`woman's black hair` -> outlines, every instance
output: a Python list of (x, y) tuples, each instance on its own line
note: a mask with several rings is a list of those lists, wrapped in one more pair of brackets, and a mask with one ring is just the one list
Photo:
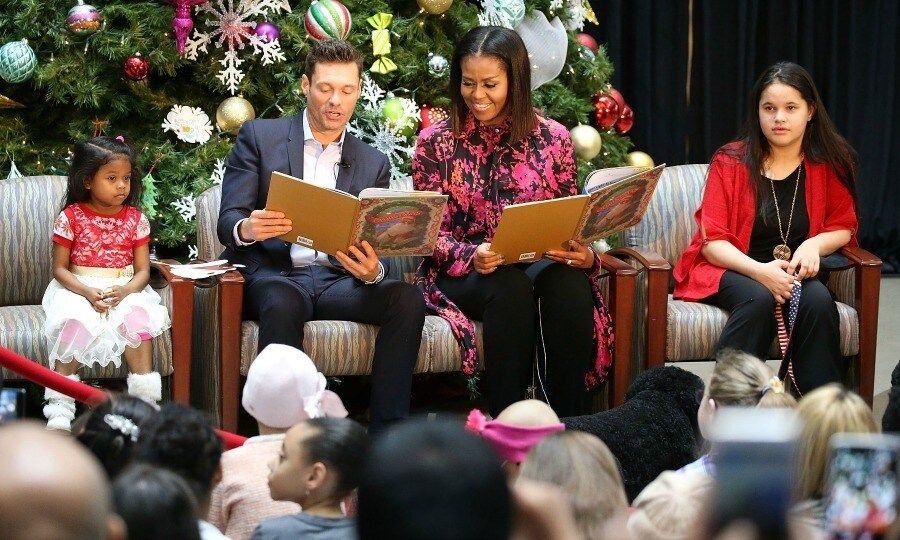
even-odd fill
[(792, 62), (779, 62), (766, 69), (756, 82), (748, 98), (746, 119), (738, 137), (746, 144), (744, 155), (739, 156), (748, 167), (758, 206), (770, 193), (761, 171), (772, 150), (761, 128), (759, 118), (759, 105), (762, 94), (771, 84), (778, 83), (789, 86), (798, 91), (813, 113), (811, 120), (807, 123), (802, 142), (802, 151), (811, 162), (828, 164), (833, 167), (841, 183), (845, 185), (856, 203), (857, 154), (850, 144), (838, 132), (827, 112), (812, 78), (804, 68)]
[(90, 192), (85, 186), (85, 182), (93, 178), (99, 169), (104, 165), (118, 158), (124, 158), (129, 160), (131, 167), (130, 191), (123, 204), (139, 208), (142, 194), (142, 185), (140, 173), (137, 162), (137, 157), (133, 147), (124, 140), (106, 136), (100, 136), (76, 143), (68, 173), (68, 186), (66, 198), (63, 208), (75, 203), (86, 202), (90, 200)]
[(331, 499), (337, 501), (342, 499), (352, 492), (359, 484), (368, 448), (368, 437), (363, 427), (355, 421), (345, 418), (321, 417), (308, 420), (307, 425), (314, 430), (312, 434), (304, 438), (302, 443), (304, 459), (310, 463), (323, 462), (331, 472), (335, 473), (337, 479)]
[(487, 56), (495, 58), (504, 65), (508, 81), (508, 90), (505, 108), (511, 119), (510, 142), (519, 141), (535, 129), (538, 121), (533, 107), (531, 83), (531, 66), (526, 47), (520, 36), (512, 30), (496, 26), (479, 26), (471, 30), (457, 43), (450, 66), (449, 89), (451, 101), (451, 125), (456, 136), (462, 132), (469, 110), (462, 96), (461, 88), (462, 78), (462, 62), (465, 58), (475, 56)]
[(198, 524), (198, 504), (186, 482), (176, 474), (167, 470), (143, 464), (136, 464), (126, 469), (113, 483), (112, 488), (113, 502), (116, 512), (126, 523), (129, 540), (154, 540), (159, 539), (200, 540)]
[[(110, 479), (115, 478), (131, 461), (142, 426), (156, 415), (157, 410), (141, 399), (127, 395), (112, 395), (110, 399), (85, 412), (76, 423), (73, 432), (77, 440), (97, 457)], [(120, 419), (128, 420), (138, 431), (132, 431), (130, 425)]]

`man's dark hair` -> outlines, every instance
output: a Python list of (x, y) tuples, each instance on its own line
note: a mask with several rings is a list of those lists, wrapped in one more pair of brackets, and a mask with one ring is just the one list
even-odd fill
[(164, 468), (176, 473), (186, 481), (200, 504), (206, 502), (212, 490), (214, 477), (222, 455), (222, 443), (204, 414), (194, 408), (176, 403), (167, 403), (161, 409), (157, 417), (151, 420), (142, 428), (136, 453), (135, 460)]
[(398, 540), (476, 540), (508, 539), (511, 528), (511, 499), (505, 476), (498, 458), (483, 440), (467, 432), (459, 425), (437, 421), (413, 420), (400, 425), (384, 434), (375, 442), (359, 488), (358, 529), (361, 540), (387, 538)]
[(342, 40), (331, 39), (313, 42), (305, 59), (305, 75), (311, 80), (317, 64), (322, 63), (335, 63), (339, 64), (350, 63), (356, 64), (361, 78), (363, 68), (362, 57), (357, 49), (352, 45), (346, 41)]
[(186, 482), (175, 473), (144, 464), (127, 467), (112, 485), (113, 499), (116, 512), (126, 523), (130, 540), (153, 540), (167, 538), (189, 540), (199, 540), (198, 515), (197, 503)]

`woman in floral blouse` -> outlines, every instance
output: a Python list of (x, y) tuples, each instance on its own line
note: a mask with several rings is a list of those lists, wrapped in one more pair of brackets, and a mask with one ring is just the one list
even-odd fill
[(525, 397), (526, 387), (531, 384), (531, 368), (537, 344), (541, 383), (551, 405), (560, 416), (579, 414), (586, 403), (587, 392), (604, 381), (611, 362), (612, 326), (598, 286), (599, 260), (590, 248), (573, 242), (569, 251), (550, 251), (541, 262), (505, 265), (499, 255), (490, 251), (490, 243), (505, 205), (577, 195), (576, 167), (570, 135), (561, 124), (536, 114), (532, 106), (530, 64), (524, 44), (516, 32), (500, 27), (478, 27), (469, 32), (457, 46), (451, 65), (450, 86), (452, 109), (449, 119), (422, 130), (412, 164), (415, 189), (445, 192), (449, 198), (435, 252), (419, 267), (418, 282), (424, 287), (427, 307), (449, 321), (462, 351), (463, 373), (474, 377), (477, 367), (474, 330), (470, 319), (483, 321), (485, 367), (490, 389), (489, 411), (495, 415), (509, 404)]

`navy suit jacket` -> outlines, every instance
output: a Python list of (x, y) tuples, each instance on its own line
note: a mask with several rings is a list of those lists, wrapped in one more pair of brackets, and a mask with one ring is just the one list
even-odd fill
[[(290, 243), (277, 238), (273, 238), (246, 246), (237, 246), (233, 234), (237, 221), (248, 217), (253, 210), (265, 208), (272, 171), (278, 171), (300, 178), (304, 176), (303, 153), (304, 139), (302, 114), (294, 116), (280, 119), (259, 119), (246, 122), (241, 128), (234, 147), (228, 156), (222, 186), (221, 204), (217, 230), (219, 240), (226, 248), (221, 256), (232, 262), (246, 265), (242, 270), (245, 275), (264, 274), (275, 274), (291, 269)], [(385, 155), (347, 133), (342, 146), (342, 163), (336, 181), (336, 188), (356, 196), (361, 190), (370, 187), (389, 188), (390, 164)]]

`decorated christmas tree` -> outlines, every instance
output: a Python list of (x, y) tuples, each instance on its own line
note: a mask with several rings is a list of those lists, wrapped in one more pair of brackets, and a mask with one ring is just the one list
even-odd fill
[(269, 118), (295, 114), (305, 106), (299, 87), (305, 54), (313, 39), (346, 38), (365, 55), (363, 90), (350, 130), (389, 156), (394, 187), (410, 187), (409, 163), (419, 129), (446, 116), (449, 62), (456, 40), (479, 23), (513, 27), (524, 39), (532, 61), (535, 103), (543, 113), (569, 127), (577, 150), (581, 181), (591, 169), (624, 164), (630, 143), (623, 134), (629, 130), (634, 117), (621, 95), (608, 86), (612, 68), (603, 48), (579, 30), (597, 19), (586, 0), (407, 0), (387, 2), (379, 0), (163, 0), (157, 1), (93, 0), (93, 6), (76, 0), (0, 0), (0, 27), (4, 32), (0, 54), (0, 163), (1, 177), (66, 173), (68, 156), (75, 142), (98, 134), (126, 136), (140, 151), (144, 188), (143, 209), (154, 222), (154, 243), (162, 252), (188, 258), (195, 239), (194, 197), (221, 180), (226, 156), (242, 123), (255, 116)]

